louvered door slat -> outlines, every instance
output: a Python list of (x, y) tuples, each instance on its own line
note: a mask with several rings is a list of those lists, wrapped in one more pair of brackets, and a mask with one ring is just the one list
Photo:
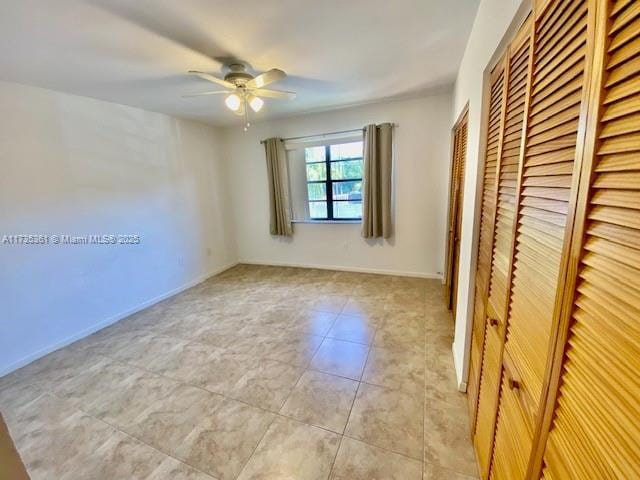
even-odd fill
[[(499, 322), (504, 323), (506, 297), (502, 289), (495, 291), (494, 286), (505, 285), (507, 272), (505, 267), (506, 259), (510, 257), (512, 248), (515, 196), (516, 192), (514, 188), (509, 190), (502, 189), (498, 198), (497, 217), (502, 220), (496, 224), (493, 251), (493, 264), (491, 274), (489, 294), (489, 301), (494, 307)], [(507, 109), (525, 93), (528, 68), (529, 50), (528, 36), (525, 40), (512, 54), (510, 59), (509, 82), (507, 93)], [(517, 110), (518, 115), (508, 119), (505, 123), (505, 129), (512, 127), (515, 129), (508, 139), (514, 144), (513, 151), (509, 149), (504, 149), (502, 158), (499, 185), (505, 185), (505, 175), (514, 170), (510, 167), (518, 162), (519, 158), (524, 112), (524, 106)]]
[(583, 5), (583, 0), (572, 0), (566, 2), (558, 8), (548, 10), (549, 15), (541, 17), (538, 22), (538, 37), (537, 44), (538, 48), (542, 48), (555, 38), (556, 35), (559, 28), (566, 24), (568, 20), (575, 17), (575, 11)]
[(599, 205), (618, 206), (625, 207), (632, 205), (637, 207), (640, 203), (640, 191), (618, 190), (613, 190), (609, 189), (596, 192), (592, 199), (592, 204)]
[(495, 441), (494, 452), (498, 452), (508, 458), (508, 462), (493, 462), (490, 475), (491, 480), (500, 480), (524, 478), (528, 462), (528, 453), (531, 448), (532, 427), (528, 421), (528, 415), (523, 406), (521, 399), (521, 393), (509, 387), (510, 372), (505, 368), (502, 379), (499, 410), (501, 414), (498, 420), (499, 424), (497, 428), (502, 431), (502, 435), (496, 435)]
[(455, 217), (452, 227), (452, 243), (454, 252), (453, 261), (452, 283), (450, 303), (455, 317), (457, 298), (458, 276), (459, 246), (459, 240), (461, 236), (462, 221), (463, 184), (465, 167), (467, 143), (468, 113), (465, 111), (457, 126), (457, 133), (459, 146), (456, 154), (457, 174), (455, 181), (454, 213)]
[(584, 66), (582, 63), (584, 60), (584, 49), (580, 49), (567, 58), (565, 63), (557, 66), (553, 69), (549, 69), (549, 72), (543, 77), (539, 77), (534, 84), (533, 95), (543, 96), (544, 92), (550, 94), (564, 87), (566, 83), (573, 79), (584, 71)]
[[(544, 333), (540, 345), (534, 345), (526, 359), (512, 355), (516, 368), (524, 366), (523, 381), (534, 394), (534, 398), (539, 399), (544, 373), (553, 310), (563, 238), (552, 237), (545, 242), (540, 242), (537, 236), (519, 235), (514, 266), (514, 293), (511, 299), (511, 308), (516, 308), (520, 302), (526, 302), (530, 291), (538, 284), (550, 286), (538, 291), (537, 304), (544, 306), (542, 318), (535, 318), (523, 312), (523, 317), (509, 317), (509, 329), (513, 324), (514, 332), (508, 331), (506, 349), (519, 344), (526, 350), (528, 329), (533, 328)], [(530, 130), (527, 134), (523, 184), (536, 183), (536, 175), (529, 175), (530, 158), (534, 165), (538, 164), (541, 155), (556, 153), (561, 154), (567, 163), (572, 164), (575, 158), (575, 149), (578, 127), (577, 119), (581, 110), (581, 99), (585, 88), (581, 87), (552, 106), (548, 111), (537, 114), (551, 127), (543, 143), (537, 143)], [(554, 187), (527, 187), (523, 188), (518, 230), (523, 231), (522, 220), (528, 216), (541, 222), (540, 230), (553, 229), (563, 236), (571, 189), (564, 178), (564, 186)], [(586, 35), (587, 18), (586, 3), (575, 10), (570, 22), (577, 33), (575, 39), (579, 39), (580, 51), (584, 51), (587, 42)], [(538, 66), (545, 63), (544, 59), (537, 59), (533, 74), (535, 83), (540, 78), (543, 83), (546, 76), (540, 76), (541, 71)], [(547, 44), (562, 44), (563, 38), (544, 39)], [(519, 270), (526, 271), (531, 282), (525, 282), (518, 274)], [(556, 9), (563, 8), (562, 2), (552, 2), (549, 13)], [(578, 61), (584, 77), (584, 52)], [(574, 63), (574, 59), (569, 56), (564, 59), (564, 63)], [(558, 128), (555, 123), (561, 125), (570, 120), (567, 128)], [(532, 102), (532, 111), (537, 107)], [(539, 261), (546, 258), (552, 261)], [(534, 123), (538, 117), (533, 115)]]
[(563, 162), (571, 162), (571, 166), (573, 166), (573, 160), (575, 156), (575, 149), (571, 147), (566, 148), (546, 153), (534, 155), (535, 154), (529, 154), (527, 158), (527, 169), (531, 166), (542, 165)]
[(578, 91), (579, 91), (582, 85), (582, 78), (579, 76), (564, 84), (562, 89), (556, 90), (550, 94), (545, 91), (532, 99), (536, 106), (531, 110), (531, 114), (535, 115), (548, 108), (558, 102)]
[[(611, 137), (615, 137), (627, 133), (633, 133), (638, 132), (640, 121), (640, 114), (631, 112), (633, 113), (622, 117), (616, 120), (608, 122), (601, 132), (600, 138), (605, 139)], [(637, 140), (637, 136), (635, 139), (631, 138), (627, 139), (633, 141)], [(606, 150), (602, 151), (606, 153)], [(639, 84), (640, 89), (640, 81)]]
[(607, 53), (601, 98), (602, 106), (598, 128), (599, 143), (595, 149), (590, 187), (585, 197), (588, 201), (585, 219), (585, 230), (576, 285), (576, 296), (569, 324), (551, 428), (547, 438), (543, 461), (543, 477), (548, 478), (617, 479), (640, 478), (640, 356), (640, 136), (640, 100), (637, 94), (640, 83), (640, 64), (638, 60), (638, 40), (640, 36), (640, 2), (624, 1), (608, 5)]
[(455, 312), (457, 293), (457, 280), (459, 244), (458, 240), (460, 236), (461, 223), (462, 187), (466, 154), (467, 130), (467, 122), (468, 114), (466, 108), (454, 127), (453, 136), (453, 143), (451, 181), (449, 203), (449, 217), (448, 222), (449, 230), (448, 234), (445, 279), (448, 306)]
[[(502, 347), (502, 333), (498, 331), (498, 326), (487, 325), (484, 340), (483, 356), (478, 405), (478, 411), (474, 441), (477, 456), (481, 471), (487, 470), (492, 448), (494, 423), (493, 416), (488, 410), (487, 401), (497, 401), (497, 385), (500, 381), (501, 371), (499, 367), (501, 361)], [(492, 392), (491, 388), (496, 391)]]
[(640, 79), (636, 77), (632, 77), (620, 82), (614, 86), (607, 90), (607, 94), (604, 101), (605, 105), (626, 97), (632, 95), (636, 93), (640, 90)]
[(611, 71), (605, 84), (606, 87), (610, 87), (615, 85), (627, 79), (634, 77), (637, 71), (640, 66), (640, 57), (637, 57)]
[(565, 175), (560, 174), (556, 175), (546, 175), (542, 176), (538, 175), (531, 176), (527, 176), (526, 180), (523, 183), (524, 186), (539, 186), (569, 188), (571, 183), (572, 175)]
[[(579, 17), (576, 17), (573, 24), (569, 23), (559, 30), (558, 35), (560, 40), (551, 44), (549, 49), (544, 48), (537, 50), (536, 54), (539, 61), (536, 62), (536, 67), (541, 75), (545, 75), (565, 62), (565, 60), (579, 50), (585, 47), (581, 39), (583, 33), (587, 26), (580, 22)], [(583, 3), (583, 10), (580, 14), (586, 13), (586, 3)]]

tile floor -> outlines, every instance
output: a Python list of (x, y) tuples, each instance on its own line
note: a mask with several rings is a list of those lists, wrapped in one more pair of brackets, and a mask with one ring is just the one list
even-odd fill
[(476, 478), (477, 471), (468, 435), (468, 418), (464, 396), (456, 391), (451, 353), (452, 321), (443, 304), (439, 281), (318, 270), (240, 265), (195, 287), (45, 357), (0, 380), (0, 408), (32, 479), (90, 480), (113, 479), (235, 479), (462, 480)]

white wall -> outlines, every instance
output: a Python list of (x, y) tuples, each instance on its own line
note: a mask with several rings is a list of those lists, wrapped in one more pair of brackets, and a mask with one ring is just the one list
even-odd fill
[[(236, 222), (239, 259), (244, 262), (325, 267), (434, 277), (440, 275), (443, 269), (449, 166), (451, 99), (450, 93), (441, 93), (428, 97), (367, 105), (328, 112), (310, 114), (255, 124), (245, 134), (240, 126), (229, 127), (225, 133), (226, 149)], [(274, 136), (288, 137), (362, 128), (366, 123), (393, 122), (400, 124), (396, 131), (395, 198), (395, 234), (391, 241), (365, 241), (360, 234), (360, 224), (295, 224), (293, 238), (284, 240), (269, 235), (268, 193), (264, 152), (259, 140)]]
[(224, 164), (220, 154), (221, 134), (212, 127), (120, 105), (0, 81), (0, 107), (3, 115), (0, 127), (0, 240), (4, 234), (135, 234), (141, 236), (141, 245), (0, 245), (0, 375), (99, 328), (170, 293), (197, 282), (237, 260)]
[(468, 373), (468, 353), (471, 339), (474, 290), (474, 279), (476, 267), (477, 241), (477, 226), (479, 221), (482, 169), (481, 155), (484, 149), (483, 139), (486, 129), (482, 119), (483, 106), (488, 103), (485, 86), (489, 71), (488, 66), (493, 64), (504, 50), (504, 46), (513, 35), (525, 17), (530, 5), (529, 0), (481, 0), (475, 21), (455, 83), (453, 102), (453, 114), (450, 120), (451, 127), (468, 102), (469, 106), (467, 154), (465, 176), (459, 275), (458, 284), (456, 330), (453, 348), (458, 382), (461, 389), (466, 389), (466, 381)]

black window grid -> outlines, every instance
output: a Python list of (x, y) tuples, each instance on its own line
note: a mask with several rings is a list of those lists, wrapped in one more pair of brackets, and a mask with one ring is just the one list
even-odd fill
[(308, 200), (309, 203), (322, 203), (326, 202), (327, 206), (327, 217), (309, 217), (313, 220), (323, 220), (346, 221), (361, 220), (361, 217), (334, 217), (334, 204), (342, 202), (357, 203), (363, 200), (356, 201), (350, 200), (335, 200), (333, 197), (333, 184), (347, 182), (362, 181), (362, 177), (355, 178), (339, 179), (335, 180), (331, 178), (331, 163), (363, 160), (362, 157), (340, 159), (336, 160), (331, 160), (330, 145), (325, 145), (325, 160), (317, 162), (309, 162), (305, 165), (325, 164), (325, 180), (314, 180), (305, 182), (308, 184), (325, 184), (325, 200)]

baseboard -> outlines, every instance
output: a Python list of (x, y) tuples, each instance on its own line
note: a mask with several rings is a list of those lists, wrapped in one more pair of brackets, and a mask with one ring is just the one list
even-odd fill
[(409, 277), (431, 279), (438, 279), (442, 280), (442, 274), (435, 274), (385, 269), (379, 269), (360, 267), (350, 267), (335, 265), (323, 265), (307, 263), (277, 262), (270, 262), (242, 259), (238, 263), (243, 264), (287, 267), (304, 268), (310, 268), (326, 270), (342, 271), (362, 273), (368, 273), (389, 275)]
[(463, 378), (463, 371), (462, 366), (458, 365), (456, 351), (455, 347), (455, 343), (452, 343), (452, 353), (456, 378), (456, 382), (458, 386), (458, 390), (461, 392), (467, 392), (467, 382)]
[(161, 295), (157, 296), (123, 312), (119, 313), (93, 325), (77, 333), (28, 355), (0, 369), (0, 378), (48, 354), (96, 332), (113, 324), (131, 315), (147, 308), (161, 301), (184, 291), (204, 281), (237, 265), (239, 262), (233, 262), (222, 267), (213, 270)]
[(111, 325), (129, 316), (192, 287), (239, 264), (263, 265), (292, 267), (354, 272), (380, 274), (430, 279), (443, 279), (441, 274), (428, 274), (420, 272), (412, 272), (384, 269), (379, 269), (333, 265), (304, 264), (287, 262), (266, 262), (243, 259), (237, 262), (233, 262), (214, 270), (170, 291), (155, 297), (127, 310), (95, 324), (77, 333), (28, 355), (0, 369), (0, 378), (50, 353)]

